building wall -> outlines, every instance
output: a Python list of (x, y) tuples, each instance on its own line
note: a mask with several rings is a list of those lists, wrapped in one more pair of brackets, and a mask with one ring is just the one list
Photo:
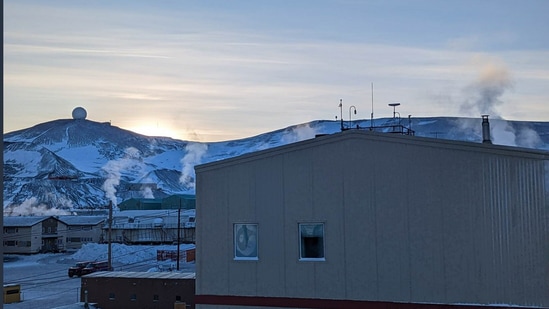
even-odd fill
[(7, 254), (25, 254), (38, 253), (41, 248), (41, 224), (39, 223), (35, 225), (28, 227), (16, 227), (4, 228), (6, 229), (10, 229), (10, 233), (3, 233), (3, 239), (4, 242), (3, 247), (3, 252)]
[[(182, 279), (140, 278), (132, 277), (131, 273), (126, 273), (122, 276), (117, 276), (115, 272), (108, 272), (114, 275), (107, 275), (93, 276), (89, 275), (82, 277), (80, 294), (81, 302), (85, 301), (87, 292), (87, 300), (91, 303), (97, 303), (99, 308), (108, 309), (131, 308), (146, 308), (157, 309), (164, 308), (168, 309), (177, 308), (182, 308), (191, 309), (195, 308), (194, 300), (195, 290), (195, 279)], [(176, 307), (175, 303), (185, 303), (187, 307)]]
[[(529, 306), (549, 306), (549, 179), (549, 155), (534, 151), (520, 151), (505, 147), (366, 132), (350, 131), (343, 133), (197, 167), (197, 295), (267, 296), (292, 298), (385, 301), (420, 303), (505, 304)], [(322, 262), (299, 262), (298, 222), (324, 222), (326, 260)], [(233, 223), (257, 223), (259, 227), (259, 259), (255, 261), (238, 261), (233, 259)]]
[[(140, 244), (163, 243), (165, 244), (177, 242), (178, 238), (177, 239), (178, 228), (158, 228), (122, 228), (112, 229), (111, 233), (113, 242), (132, 244)], [(179, 229), (180, 235), (179, 241), (183, 243), (195, 243), (195, 228), (181, 228)], [(108, 230), (104, 230), (104, 241), (108, 241)]]
[(104, 222), (96, 225), (68, 225), (66, 233), (66, 249), (77, 249), (81, 248), (83, 243), (98, 243), (101, 241), (102, 229)]

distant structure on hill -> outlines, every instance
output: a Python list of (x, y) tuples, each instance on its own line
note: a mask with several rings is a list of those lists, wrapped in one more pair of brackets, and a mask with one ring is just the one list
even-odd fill
[(174, 209), (178, 209), (187, 210), (196, 208), (196, 199), (195, 195), (185, 194), (177, 194), (161, 199), (139, 198), (132, 198), (122, 202), (117, 206), (121, 211), (128, 210), (153, 210)]

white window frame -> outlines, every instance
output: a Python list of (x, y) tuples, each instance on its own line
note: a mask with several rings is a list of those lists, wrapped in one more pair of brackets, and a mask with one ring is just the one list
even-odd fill
[[(259, 258), (259, 252), (258, 243), (259, 229), (257, 223), (233, 223), (233, 243), (234, 249), (233, 254), (234, 260), (240, 260), (257, 261)], [(243, 243), (241, 237), (243, 237), (241, 230), (244, 227), (249, 230), (252, 235), (248, 235), (249, 238)], [(249, 251), (249, 255), (245, 253)]]
[[(299, 255), (299, 261), (326, 261), (325, 235), (325, 222), (302, 222), (298, 224), (298, 233)], [(304, 238), (302, 235), (312, 228), (312, 229), (316, 229), (317, 225), (321, 227), (322, 236), (321, 234), (322, 244), (321, 248), (322, 250), (322, 257), (304, 257), (303, 249), (305, 245), (303, 242)]]

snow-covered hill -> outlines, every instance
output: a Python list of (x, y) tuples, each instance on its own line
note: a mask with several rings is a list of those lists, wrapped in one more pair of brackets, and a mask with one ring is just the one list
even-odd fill
[[(115, 205), (131, 197), (162, 198), (176, 193), (194, 194), (194, 165), (223, 159), (312, 138), (319, 134), (331, 134), (341, 131), (342, 122), (324, 120), (314, 121), (243, 139), (211, 143), (190, 142), (164, 137), (151, 137), (142, 135), (110, 125), (83, 119), (62, 119), (36, 125), (30, 128), (4, 134), (4, 208), (7, 213), (14, 207), (33, 209), (39, 206), (44, 209), (102, 208), (112, 201)], [(466, 118), (435, 117), (403, 119), (402, 124), (411, 127), (417, 136), (477, 142), (481, 142), (481, 118)], [(524, 122), (490, 119), (493, 144), (532, 148), (549, 151), (549, 122)], [(343, 122), (344, 128), (361, 128), (380, 127), (395, 123), (393, 118), (373, 119), (375, 120), (357, 120), (352, 123)], [(391, 130), (381, 128), (375, 131)]]

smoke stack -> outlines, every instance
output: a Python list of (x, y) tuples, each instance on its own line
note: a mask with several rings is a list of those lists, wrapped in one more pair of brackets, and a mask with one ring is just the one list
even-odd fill
[(482, 131), (483, 143), (491, 144), (490, 126), (488, 118), (489, 115), (482, 115)]

